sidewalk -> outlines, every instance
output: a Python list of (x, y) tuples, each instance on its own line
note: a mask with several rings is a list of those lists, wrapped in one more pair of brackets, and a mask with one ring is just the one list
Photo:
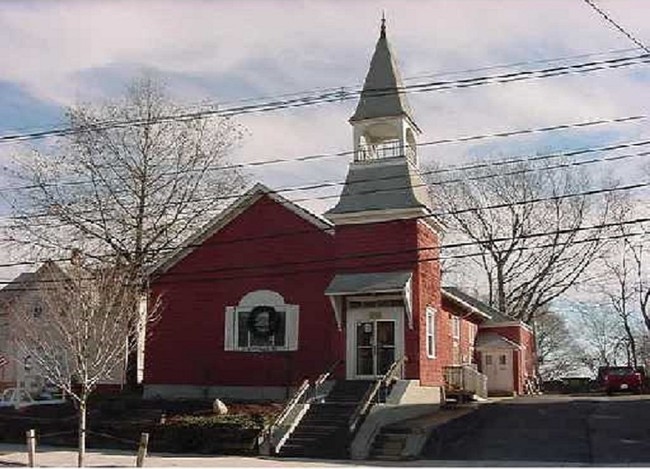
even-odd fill
[[(145, 462), (145, 467), (332, 467), (355, 466), (394, 466), (394, 462), (387, 461), (365, 460), (361, 461), (343, 460), (291, 459), (280, 459), (261, 457), (175, 454), (167, 453), (150, 453)], [(414, 434), (427, 435), (435, 428), (449, 421), (462, 416), (474, 410), (475, 406), (464, 406), (458, 408), (434, 413), (427, 416), (396, 423), (395, 427), (408, 427)], [(86, 467), (135, 467), (136, 449), (132, 451), (91, 449), (86, 454)], [(42, 445), (37, 448), (36, 459), (36, 467), (76, 467), (77, 449)], [(0, 467), (27, 466), (26, 445), (0, 443)], [(400, 461), (399, 466), (420, 466), (441, 465), (439, 461), (420, 461)]]
[[(190, 455), (184, 454), (150, 453), (145, 461), (145, 467), (339, 467), (350, 461), (294, 460), (253, 457), (226, 456), (212, 455)], [(135, 467), (136, 451), (131, 452), (118, 450), (89, 450), (86, 455), (86, 467)], [(41, 446), (37, 448), (36, 461), (36, 467), (76, 467), (77, 449), (46, 446)], [(27, 454), (25, 445), (7, 444), (0, 444), (0, 467), (27, 466)]]

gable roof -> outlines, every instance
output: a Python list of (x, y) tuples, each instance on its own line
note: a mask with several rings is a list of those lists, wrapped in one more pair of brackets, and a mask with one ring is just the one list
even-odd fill
[(477, 350), (482, 349), (488, 349), (492, 348), (499, 349), (520, 349), (523, 347), (521, 345), (505, 337), (493, 332), (482, 332), (478, 334), (475, 347)]
[(473, 312), (478, 314), (486, 319), (491, 323), (506, 322), (512, 321), (512, 319), (506, 316), (498, 310), (470, 295), (466, 293), (457, 287), (449, 286), (443, 286), (442, 289), (443, 296)]
[(6, 304), (12, 302), (15, 298), (19, 297), (30, 284), (36, 280), (36, 272), (24, 272), (20, 274), (9, 283), (4, 286), (0, 291), (0, 304)]
[(223, 228), (263, 197), (266, 196), (278, 203), (311, 224), (329, 234), (332, 227), (331, 223), (285, 198), (261, 183), (257, 183), (244, 194), (186, 240), (168, 256), (163, 259), (150, 270), (149, 275), (158, 275), (165, 272), (185, 257), (202, 245), (205, 241)]
[(45, 261), (35, 272), (25, 272), (21, 273), (10, 282), (0, 289), (0, 307), (7, 305), (15, 300), (27, 291), (32, 291), (36, 290), (35, 284), (46, 279), (45, 281), (50, 281), (53, 277), (66, 276), (57, 264), (51, 261)]
[(396, 60), (396, 56), (386, 36), (385, 25), (382, 19), (381, 33), (376, 45), (375, 49), (355, 113), (350, 119), (351, 122), (380, 117), (388, 117), (406, 115), (415, 126), (413, 114), (405, 93), (402, 80)]

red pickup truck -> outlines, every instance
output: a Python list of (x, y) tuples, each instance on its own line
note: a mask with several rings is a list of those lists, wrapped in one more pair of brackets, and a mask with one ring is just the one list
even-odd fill
[(615, 392), (626, 391), (630, 391), (636, 393), (640, 393), (642, 388), (643, 380), (642, 374), (638, 371), (631, 367), (605, 367), (600, 370), (601, 383), (608, 396)]

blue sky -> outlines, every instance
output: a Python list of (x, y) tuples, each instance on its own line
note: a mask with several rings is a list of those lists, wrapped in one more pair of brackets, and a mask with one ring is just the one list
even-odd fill
[[(97, 101), (120, 94), (127, 82), (144, 70), (153, 70), (168, 83), (171, 93), (182, 103), (212, 102), (219, 103), (259, 96), (270, 96), (322, 87), (359, 86), (363, 81), (376, 40), (382, 8), (386, 11), (389, 35), (407, 83), (430, 79), (453, 79), (547, 67), (544, 63), (475, 70), (493, 66), (597, 53), (587, 58), (551, 62), (556, 65), (617, 57), (635, 46), (580, 0), (515, 0), (289, 1), (114, 0), (4, 1), (0, 12), (0, 134), (41, 129), (62, 123), (63, 108), (80, 101)], [(413, 94), (410, 99), (423, 134), (422, 141), (647, 113), (650, 68), (643, 65), (594, 73), (448, 91)], [(240, 162), (351, 149), (351, 130), (347, 122), (357, 103), (345, 102), (240, 117), (249, 135), (233, 157)], [(650, 136), (647, 121), (464, 144), (445, 145), (421, 149), (421, 161), (461, 162), (468, 158), (489, 158), (568, 149), (639, 139)], [(261, 167), (252, 177), (276, 188), (328, 180), (343, 180), (347, 167), (346, 157)], [(598, 4), (642, 41), (650, 44), (650, 3), (646, 0), (598, 0)], [(9, 161), (26, 146), (0, 144), (0, 158)], [(307, 207), (320, 213), (335, 201), (304, 201)], [(295, 193), (300, 199), (323, 193)]]

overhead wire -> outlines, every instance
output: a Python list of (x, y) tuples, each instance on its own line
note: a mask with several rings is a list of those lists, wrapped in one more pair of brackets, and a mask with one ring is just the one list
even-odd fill
[[(220, 268), (178, 272), (174, 273), (165, 272), (160, 275), (167, 276), (188, 276), (208, 274), (241, 270), (271, 270), (271, 272), (259, 272), (251, 274), (217, 277), (206, 277), (192, 278), (185, 280), (154, 280), (158, 284), (171, 284), (191, 282), (206, 282), (233, 280), (247, 278), (268, 277), (269, 273), (276, 275), (286, 275), (312, 273), (324, 271), (347, 270), (352, 266), (342, 266), (336, 264), (345, 261), (409, 254), (418, 254), (422, 252), (443, 249), (451, 249), (459, 247), (476, 246), (489, 241), (496, 242), (510, 241), (514, 238), (503, 237), (491, 240), (480, 240), (443, 244), (438, 247), (426, 247), (378, 252), (370, 252), (301, 261), (276, 262), (271, 264), (256, 264), (248, 266), (231, 266)], [(556, 236), (560, 234), (572, 234), (576, 232), (622, 226), (634, 226), (650, 222), (650, 218), (641, 218), (630, 220), (564, 229), (546, 232), (540, 232), (519, 236), (516, 240)], [(600, 235), (593, 237), (569, 241), (559, 241), (540, 245), (511, 247), (494, 252), (511, 251), (515, 252), (549, 248), (554, 247), (590, 243), (646, 235), (642, 233), (628, 233), (612, 235)], [(380, 267), (416, 265), (422, 263), (453, 259), (482, 256), (486, 254), (480, 251), (460, 254), (441, 255), (437, 254), (430, 257), (420, 257), (381, 262), (372, 264), (363, 263), (364, 267)], [(310, 268), (306, 270), (285, 271), (277, 267), (304, 265), (328, 264), (319, 268)], [(29, 283), (58, 283), (62, 280), (33, 280)], [(48, 261), (61, 262), (72, 260), (71, 258), (61, 258)], [(14, 281), (0, 281), (0, 284), (15, 284)], [(4, 267), (13, 266), (13, 264), (0, 264), (0, 268)], [(11, 291), (21, 291), (21, 288), (12, 288)], [(34, 261), (34, 265), (44, 261), (38, 262)], [(32, 291), (36, 289), (24, 289)]]
[[(324, 228), (314, 227), (308, 229), (274, 233), (257, 236), (240, 237), (226, 241), (206, 243), (187, 243), (180, 246), (151, 250), (158, 253), (172, 251), (178, 252), (189, 249), (200, 247), (217, 248), (221, 246), (251, 242), (283, 237), (292, 237), (330, 231), (335, 227), (329, 226)], [(587, 196), (618, 191), (625, 191), (650, 186), (650, 181), (643, 183), (616, 188), (594, 190), (577, 193), (566, 194), (500, 204), (495, 204), (491, 206), (464, 208), (452, 212), (457, 214), (490, 209), (505, 208), (509, 207), (582, 196)], [(0, 264), (0, 268), (40, 264), (44, 261), (22, 261), (13, 263)], [(581, 231), (588, 229), (602, 228), (622, 225), (626, 223), (617, 222), (598, 225), (588, 228), (574, 228), (573, 231)], [(423, 220), (433, 218), (437, 215), (424, 214), (410, 218), (410, 220)], [(469, 242), (469, 244), (449, 245), (442, 245), (441, 248), (446, 248), (476, 244), (481, 242)], [(634, 223), (646, 223), (648, 219), (643, 218), (634, 220)], [(551, 232), (544, 233), (544, 235), (553, 235), (563, 232), (556, 230)], [(58, 262), (70, 260), (70, 257), (54, 259)], [(537, 237), (542, 235), (527, 235), (531, 237)]]
[[(589, 120), (551, 126), (493, 132), (460, 137), (440, 139), (416, 143), (416, 147), (426, 147), (491, 139), (496, 138), (505, 138), (517, 136), (578, 128), (583, 128), (608, 124), (617, 124), (635, 122), (648, 119), (648, 115), (634, 115), (614, 118)], [(306, 155), (296, 157), (264, 159), (243, 163), (220, 165), (207, 167), (200, 169), (192, 169), (171, 171), (163, 174), (170, 176), (194, 172), (239, 169), (287, 163), (304, 162), (337, 157), (350, 156), (354, 154), (354, 150), (346, 150), (333, 153), (325, 153)], [(0, 188), (0, 193), (5, 192), (38, 189), (45, 187), (72, 186), (92, 184), (93, 180), (85, 180), (65, 181)], [(481, 166), (475, 165), (454, 165), (436, 171), (443, 172), (463, 170), (465, 167), (473, 169)], [(572, 156), (592, 151), (588, 148), (568, 151), (564, 156)], [(510, 164), (505, 159), (503, 164)], [(616, 149), (615, 144), (611, 149)], [(623, 141), (621, 148), (625, 146)]]
[(17, 133), (0, 136), (0, 143), (37, 139), (55, 136), (65, 136), (89, 130), (95, 131), (118, 127), (148, 125), (155, 123), (176, 120), (193, 120), (216, 116), (227, 117), (245, 114), (271, 111), (290, 108), (296, 108), (331, 102), (338, 102), (357, 98), (363, 93), (365, 98), (370, 99), (409, 92), (427, 92), (466, 88), (494, 83), (505, 83), (533, 79), (540, 79), (565, 75), (585, 73), (608, 69), (620, 68), (635, 65), (650, 63), (650, 53), (633, 56), (589, 62), (537, 70), (532, 70), (457, 80), (437, 81), (407, 85), (400, 88), (372, 89), (349, 91), (342, 90), (325, 92), (312, 96), (295, 98), (286, 100), (275, 100), (260, 104), (236, 106), (230, 108), (181, 113), (175, 115), (163, 116), (153, 119), (136, 119), (121, 121), (111, 121), (92, 123), (85, 127), (68, 127), (28, 133)]
[[(650, 151), (584, 160), (562, 162), (553, 166), (531, 167), (519, 168), (513, 171), (505, 172), (496, 172), (465, 177), (437, 181), (433, 180), (420, 183), (384, 188), (375, 188), (347, 193), (335, 194), (297, 198), (292, 200), (293, 203), (310, 202), (361, 196), (368, 194), (389, 193), (411, 188), (418, 188), (461, 183), (467, 181), (474, 181), (511, 176), (536, 172), (570, 168), (599, 163), (608, 163), (633, 158), (650, 156)], [(4, 217), (8, 220), (31, 220), (41, 218), (72, 217), (97, 213), (97, 208), (79, 211), (63, 212), (58, 216), (51, 213), (34, 213)], [(226, 196), (210, 196), (167, 203), (166, 208), (181, 204), (223, 200), (223, 201), (236, 200), (248, 194), (240, 193)], [(278, 189), (272, 192), (277, 194), (281, 193), (321, 189), (346, 185), (346, 181), (338, 182), (323, 183)], [(625, 148), (649, 145), (650, 141), (640, 141), (611, 146), (578, 151), (578, 154), (584, 154), (589, 152), (615, 150)], [(352, 185), (382, 182), (404, 179), (400, 176), (386, 176), (370, 179), (362, 179), (354, 181)], [(545, 160), (567, 156), (561, 153), (535, 157), (535, 161)], [(421, 176), (428, 176), (442, 172), (436, 168), (432, 170), (420, 172)], [(90, 222), (99, 221), (104, 222), (113, 220), (112, 217), (103, 216), (101, 220), (86, 220)], [(433, 213), (437, 216), (444, 216), (450, 213)], [(505, 160), (500, 160), (495, 166), (503, 165)], [(61, 224), (48, 227), (62, 226), (70, 226), (70, 224)], [(120, 206), (120, 212), (129, 207)], [(511, 164), (515, 163), (514, 159), (507, 161)], [(483, 162), (478, 168), (486, 167)], [(36, 223), (28, 226), (38, 226)]]

